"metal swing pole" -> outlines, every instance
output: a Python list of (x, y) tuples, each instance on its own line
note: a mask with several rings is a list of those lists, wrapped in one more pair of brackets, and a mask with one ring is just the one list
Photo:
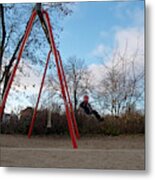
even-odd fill
[[(75, 131), (74, 133), (74, 128), (72, 120), (72, 117), (70, 113), (67, 101), (66, 94), (63, 82), (62, 81), (62, 86), (61, 83), (61, 79), (63, 79), (62, 76), (61, 71), (61, 69), (59, 74), (59, 72), (60, 66), (59, 68), (59, 63), (57, 64), (58, 76), (60, 81), (60, 85), (63, 97), (65, 104), (67, 120), (68, 120), (69, 129), (72, 141), (73, 147), (76, 148), (76, 146), (77, 146), (75, 142), (73, 142), (77, 139), (73, 140), (75, 135), (74, 136)], [(51, 47), (52, 51), (54, 50), (53, 46), (50, 36), (50, 32), (49, 34), (51, 27), (51, 26), (49, 18), (48, 17), (47, 18), (48, 14), (47, 12), (42, 10), (41, 7), (41, 5), (42, 4), (38, 3), (36, 5), (36, 10), (40, 20), (41, 24), (46, 36), (49, 43)], [(54, 44), (55, 46), (54, 38), (52, 32), (51, 30), (51, 32), (53, 39)], [(46, 17), (46, 19), (45, 19), (43, 15), (47, 16)], [(71, 132), (72, 130), (73, 128), (73, 133)], [(49, 23), (47, 22), (49, 19)], [(59, 60), (58, 56), (57, 59)], [(71, 125), (71, 129), (70, 127)]]
[(52, 51), (50, 50), (48, 54), (45, 67), (41, 83), (39, 92), (35, 108), (33, 114), (29, 130), (28, 134), (28, 138), (32, 137), (31, 136), (34, 125), (36, 119), (37, 111), (41, 95), (45, 79), (48, 66), (50, 60), (50, 56)]
[[(72, 121), (74, 125), (76, 137), (79, 139), (80, 135), (79, 137), (79, 134), (76, 121), (74, 114), (73, 108), (72, 105), (69, 94), (67, 84), (65, 78), (65, 76), (63, 69), (62, 63), (60, 57), (59, 53), (58, 55), (58, 59), (60, 62), (60, 67), (62, 75), (60, 75), (64, 77), (64, 78), (63, 78), (65, 82), (64, 81), (65, 85), (64, 83), (65, 90), (65, 94), (67, 91), (67, 98), (69, 101), (71, 117)], [(41, 24), (46, 36), (49, 43), (52, 49), (52, 47), (50, 41), (49, 34), (49, 32), (48, 34), (49, 30), (47, 26), (47, 23), (44, 17), (42, 12), (44, 12), (41, 9), (41, 3), (37, 3), (36, 6), (36, 10), (40, 20)]]
[[(77, 125), (74, 113), (72, 104), (71, 102), (69, 93), (67, 84), (64, 71), (63, 68), (62, 61), (60, 55), (60, 53), (58, 53), (58, 58), (60, 62), (60, 67), (63, 78), (64, 76), (63, 80), (64, 78), (64, 84), (65, 82), (64, 86), (67, 93), (67, 98), (69, 101), (71, 115), (72, 119), (75, 129), (76, 137), (79, 139), (80, 138)], [(37, 7), (39, 17), (45, 33), (49, 43), (50, 43), (50, 41), (48, 33), (46, 32), (48, 32), (47, 28), (48, 29), (47, 25), (45, 21), (45, 20), (41, 14), (41, 5), (39, 4), (38, 3), (36, 7)]]
[(17, 69), (22, 55), (25, 45), (29, 35), (34, 21), (36, 16), (36, 12), (34, 9), (30, 18), (30, 20), (27, 27), (22, 43), (18, 54), (17, 61), (15, 65), (11, 74), (11, 77), (10, 78), (4, 94), (2, 102), (0, 106), (0, 119), (2, 119), (2, 117), (5, 106), (9, 92), (13, 82), (14, 78), (16, 74)]
[(77, 145), (76, 138), (74, 130), (74, 128), (71, 116), (69, 109), (66, 95), (64, 86), (63, 81), (63, 80), (60, 67), (59, 62), (59, 60), (56, 47), (53, 35), (52, 28), (51, 26), (49, 17), (47, 12), (45, 11), (43, 11), (43, 15), (45, 15), (47, 21), (47, 25), (49, 29), (49, 37), (52, 50), (52, 51), (54, 55), (57, 68), (59, 80), (62, 93), (65, 105), (67, 119), (68, 121), (68, 125), (71, 138), (72, 142), (73, 148), (77, 148), (78, 147)]
[(79, 140), (80, 138), (80, 137), (77, 124), (74, 113), (73, 108), (73, 107), (70, 97), (68, 89), (68, 87), (65, 74), (64, 71), (62, 61), (60, 54), (60, 53), (61, 52), (57, 51), (59, 59), (61, 71), (62, 73), (65, 86), (66, 91), (67, 93), (67, 97), (69, 102), (71, 115), (72, 117), (73, 123), (75, 130), (76, 136)]

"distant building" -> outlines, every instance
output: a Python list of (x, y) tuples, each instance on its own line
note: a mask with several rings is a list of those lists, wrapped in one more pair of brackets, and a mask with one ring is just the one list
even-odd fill
[(9, 123), (12, 119), (14, 121), (18, 121), (18, 116), (17, 115), (12, 113), (13, 114), (5, 113), (3, 115), (2, 122), (5, 123)]
[(11, 118), (11, 114), (7, 113), (4, 113), (2, 119), (3, 124), (4, 123), (9, 122)]

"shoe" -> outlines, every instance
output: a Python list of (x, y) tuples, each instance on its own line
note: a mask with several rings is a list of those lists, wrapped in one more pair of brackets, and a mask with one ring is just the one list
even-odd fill
[(99, 120), (99, 122), (104, 122), (105, 121), (104, 117), (101, 117)]

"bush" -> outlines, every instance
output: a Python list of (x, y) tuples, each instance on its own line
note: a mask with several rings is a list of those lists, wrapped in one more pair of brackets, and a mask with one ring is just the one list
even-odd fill
[(17, 127), (18, 117), (14, 115), (9, 117), (11, 118), (3, 122), (1, 120), (1, 125), (0, 123), (1, 127), (1, 133), (4, 134), (10, 134), (17, 133)]
[[(46, 126), (47, 112), (48, 111), (45, 110), (41, 111), (37, 111), (36, 119), (34, 125), (33, 132), (31, 133), (36, 134), (44, 134), (46, 130)], [(17, 127), (17, 131), (18, 133), (27, 134), (29, 130), (32, 119), (33, 113), (33, 108), (32, 111), (27, 115), (23, 115), (21, 116), (19, 121), (18, 122)]]
[[(130, 114), (123, 114), (119, 117), (115, 117), (110, 115), (107, 115), (104, 117), (105, 121), (100, 123), (98, 121), (94, 116), (80, 115), (78, 115), (77, 119), (77, 123), (80, 134), (97, 134), (110, 135), (114, 136), (122, 134), (130, 134), (145, 133), (145, 120), (144, 115), (142, 115), (138, 113), (134, 113)], [(61, 135), (65, 134), (69, 134), (68, 125), (66, 117), (66, 114), (61, 114), (54, 112), (51, 116), (52, 125), (51, 129), (46, 127), (47, 121), (47, 110), (42, 110), (38, 111), (37, 110), (37, 115), (35, 123), (33, 130), (33, 134), (57, 134)], [(27, 134), (29, 129), (33, 113), (33, 108), (32, 111), (30, 111), (29, 115), (22, 115), (19, 121), (15, 121), (11, 120), (9, 122), (5, 123), (1, 123), (1, 133), (14, 133)]]
[(52, 113), (51, 115), (51, 119), (52, 127), (48, 129), (47, 130), (47, 134), (60, 134), (58, 135), (68, 134), (68, 128), (66, 116), (65, 114)]
[(107, 116), (106, 115), (104, 124), (100, 126), (100, 133), (102, 133), (106, 135), (111, 135), (128, 134), (134, 134), (145, 133), (145, 119), (143, 115), (136, 113), (134, 114), (129, 114), (131, 115), (124, 114), (120, 117)]

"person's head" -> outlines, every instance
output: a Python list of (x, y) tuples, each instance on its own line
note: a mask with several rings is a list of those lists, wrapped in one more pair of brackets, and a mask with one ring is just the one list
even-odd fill
[(84, 102), (88, 103), (89, 99), (89, 96), (87, 95), (85, 95), (84, 98), (83, 97)]

